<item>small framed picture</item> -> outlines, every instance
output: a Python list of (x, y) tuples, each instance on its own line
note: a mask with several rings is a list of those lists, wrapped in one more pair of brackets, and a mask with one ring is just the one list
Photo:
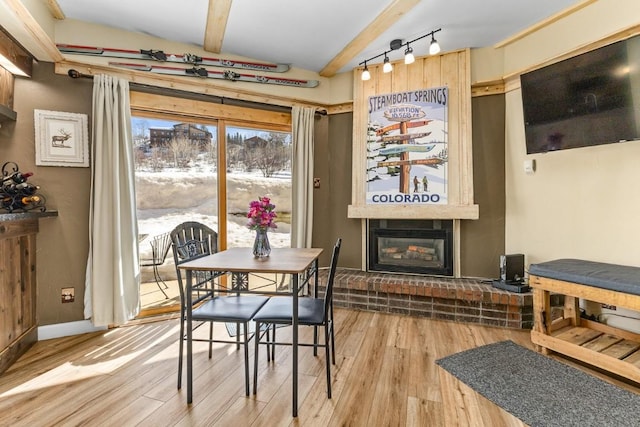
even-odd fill
[(34, 110), (36, 166), (89, 167), (89, 155), (88, 118), (86, 114), (60, 112), (43, 110)]

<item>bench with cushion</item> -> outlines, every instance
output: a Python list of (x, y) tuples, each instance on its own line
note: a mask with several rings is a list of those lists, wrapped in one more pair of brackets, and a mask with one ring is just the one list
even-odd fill
[[(546, 353), (553, 351), (587, 363), (633, 381), (640, 383), (640, 335), (632, 332), (610, 326), (591, 320), (580, 318), (579, 299), (640, 311), (640, 268), (620, 265), (573, 259), (560, 259), (531, 265), (529, 269), (529, 283), (533, 290), (534, 327), (530, 338), (540, 352)], [(564, 309), (561, 317), (552, 316), (550, 301), (550, 294), (565, 295)]]

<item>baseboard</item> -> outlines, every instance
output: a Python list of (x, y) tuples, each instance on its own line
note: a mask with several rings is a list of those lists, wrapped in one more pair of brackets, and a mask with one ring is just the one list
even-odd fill
[(105, 327), (97, 327), (93, 326), (90, 320), (81, 320), (83, 321), (78, 321), (55, 324), (40, 326), (38, 328), (38, 341), (50, 339), (99, 331), (108, 329)]

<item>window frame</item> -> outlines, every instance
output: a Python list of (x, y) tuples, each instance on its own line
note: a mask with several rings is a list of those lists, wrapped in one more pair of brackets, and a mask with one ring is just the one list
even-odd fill
[[(136, 91), (132, 89), (130, 93), (130, 107), (132, 116), (180, 121), (217, 126), (217, 154), (218, 164), (227, 165), (226, 146), (226, 127), (240, 127), (272, 131), (292, 133), (292, 120), (290, 112), (273, 111), (225, 104)], [(217, 191), (219, 195), (217, 208), (218, 214), (227, 212), (226, 191), (227, 184), (226, 167), (218, 168), (218, 186)], [(226, 221), (219, 221), (219, 250), (227, 250), (227, 226)]]

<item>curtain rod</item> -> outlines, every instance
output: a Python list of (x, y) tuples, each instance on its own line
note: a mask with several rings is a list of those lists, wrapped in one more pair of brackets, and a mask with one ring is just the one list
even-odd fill
[(93, 79), (93, 76), (91, 75), (83, 74), (74, 69), (70, 69), (67, 74), (68, 74), (68, 76), (74, 79), (80, 78), (84, 78)]
[[(202, 97), (208, 99), (214, 98), (220, 100), (220, 104), (231, 101), (231, 103), (246, 104), (251, 104), (264, 105), (269, 107), (272, 109), (280, 107), (281, 108), (291, 110), (291, 107), (283, 107), (254, 102), (237, 100), (230, 98), (198, 94), (194, 92), (183, 91), (175, 89), (168, 89), (151, 86), (154, 90), (160, 89), (187, 94), (187, 97), (194, 97), (198, 98)], [(77, 79), (82, 78), (93, 79), (94, 75), (84, 74), (74, 69), (70, 69), (67, 74), (70, 78)], [(328, 113), (326, 109), (321, 110), (316, 110), (315, 114), (326, 116)], [(142, 88), (149, 88), (150, 86), (133, 83), (133, 85)]]

